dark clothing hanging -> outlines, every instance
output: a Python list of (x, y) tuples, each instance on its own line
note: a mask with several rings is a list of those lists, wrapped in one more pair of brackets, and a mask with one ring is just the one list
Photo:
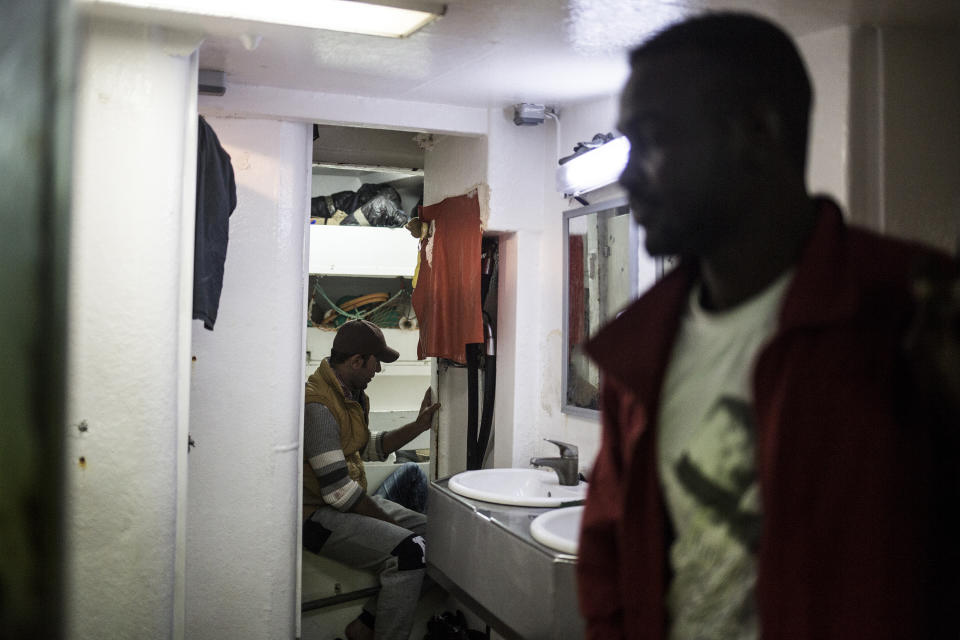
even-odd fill
[(217, 315), (223, 280), (224, 265), (228, 241), (229, 218), (237, 203), (235, 178), (229, 155), (221, 146), (215, 132), (200, 115), (198, 130), (198, 146), (196, 192), (196, 209), (193, 308), (193, 318), (202, 320), (206, 329), (213, 330)]

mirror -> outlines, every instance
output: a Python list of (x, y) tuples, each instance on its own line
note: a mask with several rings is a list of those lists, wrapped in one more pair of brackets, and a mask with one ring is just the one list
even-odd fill
[(566, 413), (588, 417), (599, 417), (599, 371), (582, 350), (582, 345), (635, 298), (638, 286), (639, 233), (637, 225), (633, 222), (625, 196), (596, 204), (564, 212), (564, 271), (565, 275), (563, 339), (564, 349), (562, 384), (563, 393), (562, 410)]

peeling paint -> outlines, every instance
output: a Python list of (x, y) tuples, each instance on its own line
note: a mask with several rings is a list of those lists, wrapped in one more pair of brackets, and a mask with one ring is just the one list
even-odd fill
[(427, 260), (428, 265), (432, 267), (432, 262), (434, 242), (436, 227), (436, 220), (431, 220), (429, 224), (429, 229), (427, 233), (427, 242), (424, 249), (424, 254)]
[(481, 232), (485, 231), (488, 226), (488, 222), (490, 215), (490, 204), (491, 190), (488, 184), (480, 183), (471, 189), (471, 198), (475, 193), (479, 199), (479, 203), (481, 227)]
[(161, 44), (161, 48), (167, 55), (175, 57), (185, 58), (191, 55), (203, 42), (205, 37), (202, 31), (187, 31), (176, 29), (171, 29), (160, 27), (155, 27), (151, 29), (151, 36)]

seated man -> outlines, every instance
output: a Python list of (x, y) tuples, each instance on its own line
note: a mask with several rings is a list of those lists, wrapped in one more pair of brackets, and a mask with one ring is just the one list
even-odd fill
[(439, 403), (432, 403), (431, 390), (427, 388), (418, 416), (415, 421), (389, 432), (369, 432), (369, 401), (363, 390), (381, 369), (380, 362), (394, 362), (400, 354), (387, 346), (380, 328), (364, 320), (353, 320), (340, 327), (329, 355), (306, 382), (304, 426), (304, 508), (303, 545), (308, 550), (350, 566), (378, 572), (382, 591), (364, 606), (362, 614), (347, 627), (346, 634), (350, 640), (408, 638), (425, 571), (425, 516), (382, 497), (368, 495), (363, 460), (381, 460), (430, 428)]

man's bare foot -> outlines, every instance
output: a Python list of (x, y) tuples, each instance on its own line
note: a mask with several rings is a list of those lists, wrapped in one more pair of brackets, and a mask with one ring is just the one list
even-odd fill
[(352, 621), (345, 629), (345, 633), (347, 640), (373, 640), (375, 632), (358, 618)]

